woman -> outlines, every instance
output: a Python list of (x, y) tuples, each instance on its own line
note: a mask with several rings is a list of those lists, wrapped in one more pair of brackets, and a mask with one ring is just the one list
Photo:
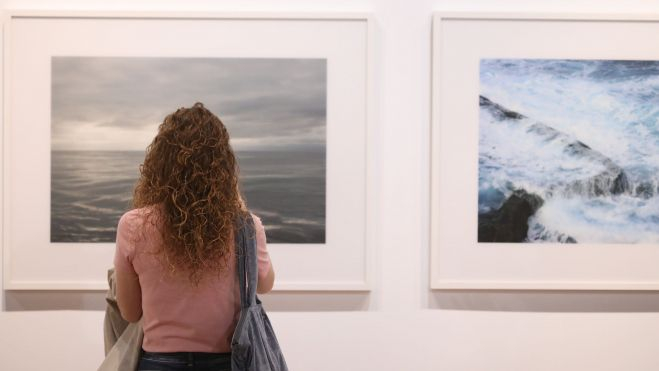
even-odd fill
[[(237, 165), (227, 131), (222, 122), (199, 102), (192, 107), (179, 109), (165, 118), (147, 151), (134, 192), (133, 209), (122, 216), (118, 224), (115, 260), (118, 305), (122, 316), (133, 323), (143, 317), (144, 342), (138, 370), (229, 370), (231, 340), (239, 314), (240, 306), (234, 244), (234, 237), (240, 216), (247, 212), (239, 191)], [(252, 215), (256, 231), (258, 263), (258, 294), (270, 291), (274, 282), (274, 273), (266, 247), (265, 231), (260, 220)]]

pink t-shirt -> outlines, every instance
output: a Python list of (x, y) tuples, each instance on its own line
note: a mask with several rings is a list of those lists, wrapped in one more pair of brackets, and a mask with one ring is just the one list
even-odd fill
[[(190, 284), (185, 273), (174, 276), (164, 267), (155, 252), (162, 240), (159, 232), (153, 224), (145, 222), (144, 214), (146, 209), (134, 209), (124, 214), (120, 220), (118, 226), (114, 264), (116, 270), (127, 270), (137, 274), (141, 288), (144, 337), (143, 350), (153, 352), (229, 352), (233, 333), (239, 316), (240, 304), (235, 256), (233, 250), (228, 258), (226, 270), (221, 274), (210, 274), (203, 278), (197, 287)], [(266, 240), (264, 228), (259, 218), (252, 214), (256, 230), (256, 235), (259, 279), (264, 279), (270, 268), (270, 260), (266, 245)]]

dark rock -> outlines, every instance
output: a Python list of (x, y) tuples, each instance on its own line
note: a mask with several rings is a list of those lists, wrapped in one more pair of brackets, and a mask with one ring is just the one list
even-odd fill
[(498, 104), (493, 102), (480, 94), (479, 99), (479, 105), (488, 108), (493, 115), (499, 119), (517, 119), (517, 120), (525, 118), (525, 116), (517, 112), (509, 110)]
[[(574, 181), (565, 185), (562, 194), (569, 197), (576, 195), (581, 195), (591, 197), (595, 197), (611, 195), (618, 195), (631, 191), (631, 185), (624, 170), (614, 165), (615, 166), (609, 166), (602, 172), (592, 177)], [(554, 186), (552, 190), (557, 190)]]
[(544, 138), (544, 142), (550, 142), (564, 134), (549, 126), (539, 123), (535, 123), (529, 126), (528, 132), (535, 134)]
[(515, 191), (503, 204), (499, 209), (483, 214), (479, 215), (478, 232), (478, 242), (522, 242), (526, 240), (529, 226), (528, 219), (541, 207), (544, 202), (540, 196), (526, 192), (527, 191), (521, 189)]
[(543, 224), (534, 223), (531, 227), (529, 225), (528, 238), (535, 241), (537, 240), (551, 242), (556, 242), (564, 244), (573, 243), (577, 243), (576, 239), (564, 233), (558, 231), (548, 230)]
[(577, 141), (567, 144), (565, 148), (566, 153), (567, 153), (574, 156), (585, 156), (588, 152), (592, 150), (591, 148), (582, 142), (577, 140)]
[(618, 174), (613, 181), (613, 184), (610, 190), (613, 195), (617, 195), (625, 193), (629, 191), (631, 187), (630, 183), (627, 176), (625, 172), (622, 168), (618, 168)]
[(640, 197), (644, 199), (648, 199), (654, 196), (654, 187), (652, 183), (648, 182), (644, 182), (639, 184), (638, 184), (635, 189), (635, 196)]
[(576, 141), (576, 143), (582, 147), (587, 148), (585, 149), (591, 150), (591, 147), (590, 147), (582, 142), (580, 141)]

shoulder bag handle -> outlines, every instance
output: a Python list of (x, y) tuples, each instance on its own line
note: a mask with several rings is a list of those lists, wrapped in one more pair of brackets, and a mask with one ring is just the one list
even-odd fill
[(250, 213), (240, 217), (238, 222), (240, 227), (236, 232), (235, 241), (237, 249), (237, 268), (240, 287), (241, 307), (246, 308), (256, 303), (257, 270), (258, 270), (256, 251), (256, 240), (254, 223)]

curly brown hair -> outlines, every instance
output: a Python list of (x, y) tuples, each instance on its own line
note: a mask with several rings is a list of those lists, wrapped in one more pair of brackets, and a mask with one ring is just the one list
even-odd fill
[(232, 250), (235, 224), (238, 217), (245, 214), (246, 208), (239, 191), (237, 161), (229, 142), (229, 134), (221, 120), (199, 102), (190, 108), (181, 108), (166, 117), (158, 129), (157, 135), (147, 148), (144, 162), (140, 167), (140, 177), (135, 187), (133, 197), (133, 208), (156, 206), (157, 212), (148, 214), (156, 216), (163, 243), (160, 251), (164, 257), (164, 262), (172, 272), (187, 272), (192, 283), (197, 285), (205, 273), (213, 271), (220, 272), (226, 268), (227, 259)]

